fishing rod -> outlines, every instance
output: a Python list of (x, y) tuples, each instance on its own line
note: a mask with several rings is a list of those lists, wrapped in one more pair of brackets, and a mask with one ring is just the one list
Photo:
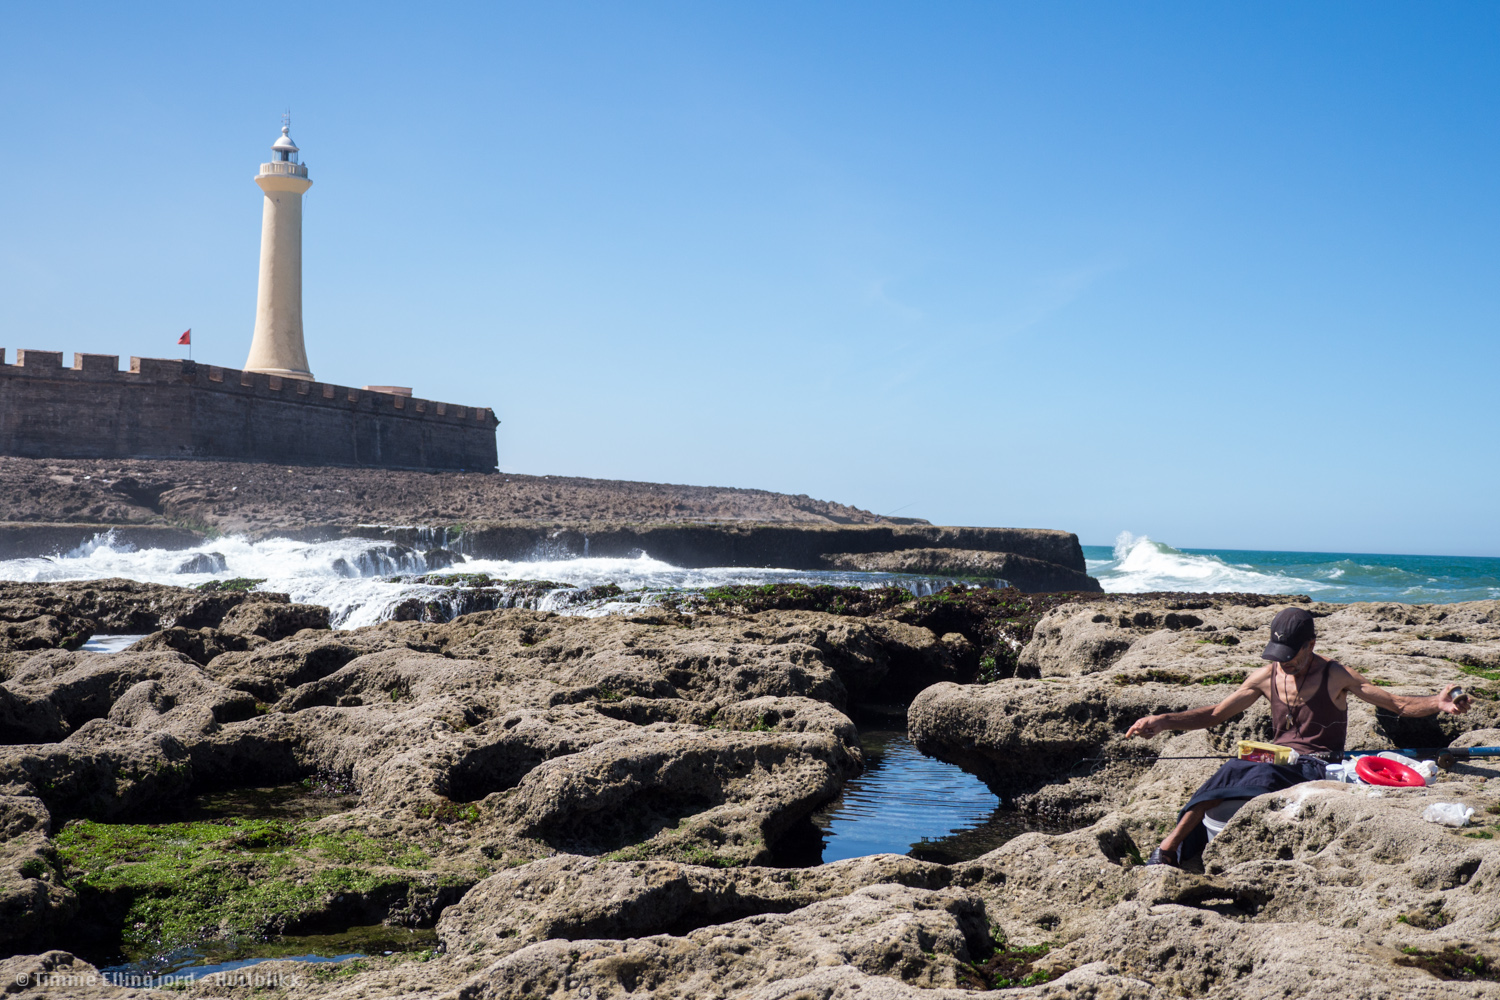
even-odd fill
[[(1364, 749), (1343, 751), (1342, 758), (1347, 758), (1385, 753), (1396, 753), (1415, 759), (1435, 759), (1441, 764), (1445, 757), (1451, 761), (1476, 758), (1500, 758), (1500, 746), (1458, 748), (1450, 747), (1416, 748), (1396, 748)], [(1158, 761), (1181, 760), (1228, 760), (1243, 759), (1235, 755), (1220, 754), (1214, 755), (1160, 756), (1138, 755), (1107, 757), (1082, 757), (1079, 762), (1140, 763), (1154, 763)]]
[(1416, 759), (1430, 759), (1438, 761), (1441, 765), (1446, 757), (1451, 762), (1456, 760), (1478, 758), (1500, 758), (1500, 746), (1494, 747), (1474, 747), (1462, 748), (1448, 747), (1426, 748), (1389, 748), (1378, 750), (1354, 750), (1345, 752), (1344, 757), (1350, 757), (1392, 752)]
[(1449, 755), (1457, 757), (1500, 757), (1500, 747), (1471, 747), (1467, 748), (1447, 747), (1438, 747), (1434, 748), (1386, 748), (1378, 750), (1356, 750), (1346, 751), (1345, 756), (1362, 755), (1385, 752), (1396, 752), (1419, 759), (1436, 755)]
[(1131, 762), (1138, 763), (1174, 760), (1226, 760), (1241, 759), (1234, 755), (1217, 754), (1219, 755), (1162, 756), (1136, 755), (1113, 757), (1089, 757), (1081, 758), (1079, 762), (1117, 762), (1124, 763)]

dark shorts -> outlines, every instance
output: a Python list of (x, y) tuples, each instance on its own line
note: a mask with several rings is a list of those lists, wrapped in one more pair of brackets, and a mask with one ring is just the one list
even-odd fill
[[(1189, 810), (1203, 803), (1217, 800), (1250, 799), (1260, 795), (1281, 790), (1307, 781), (1323, 780), (1326, 764), (1317, 758), (1305, 757), (1293, 765), (1286, 765), (1236, 760), (1228, 760), (1197, 791), (1179, 813), (1179, 818)], [(1207, 833), (1201, 824), (1183, 843), (1179, 851), (1179, 860), (1186, 861), (1201, 854), (1208, 842)]]

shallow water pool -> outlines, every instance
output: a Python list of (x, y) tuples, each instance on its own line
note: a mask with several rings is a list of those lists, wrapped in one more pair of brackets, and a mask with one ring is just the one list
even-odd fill
[[(882, 719), (860, 727), (860, 738), (867, 770), (846, 784), (841, 795), (811, 818), (822, 840), (822, 863), (881, 853), (905, 854), (923, 860), (949, 864), (972, 859), (995, 849), (1022, 832), (1038, 828), (1003, 803), (981, 780), (956, 766), (922, 754), (909, 739), (899, 720)], [(804, 863), (817, 864), (817, 859), (804, 859)]]
[(115, 653), (125, 650), (141, 639), (145, 638), (145, 634), (120, 634), (118, 635), (97, 635), (88, 640), (81, 648), (82, 651), (98, 653)]

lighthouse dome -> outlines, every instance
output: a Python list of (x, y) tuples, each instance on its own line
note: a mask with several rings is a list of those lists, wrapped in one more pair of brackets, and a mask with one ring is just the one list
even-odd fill
[(271, 147), (273, 151), (283, 153), (294, 153), (300, 150), (289, 137), (289, 127), (283, 126), (281, 135)]

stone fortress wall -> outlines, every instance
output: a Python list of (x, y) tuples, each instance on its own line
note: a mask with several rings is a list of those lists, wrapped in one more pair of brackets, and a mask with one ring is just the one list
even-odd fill
[(300, 464), (493, 471), (498, 465), (495, 430), (499, 422), (489, 408), (460, 406), (395, 394), (219, 367), (180, 359), (131, 358), (129, 371), (120, 371), (118, 355), (75, 354), (72, 368), (63, 367), (61, 352), (20, 350), (11, 365), (0, 347), (0, 455), (39, 458), (213, 458)]

